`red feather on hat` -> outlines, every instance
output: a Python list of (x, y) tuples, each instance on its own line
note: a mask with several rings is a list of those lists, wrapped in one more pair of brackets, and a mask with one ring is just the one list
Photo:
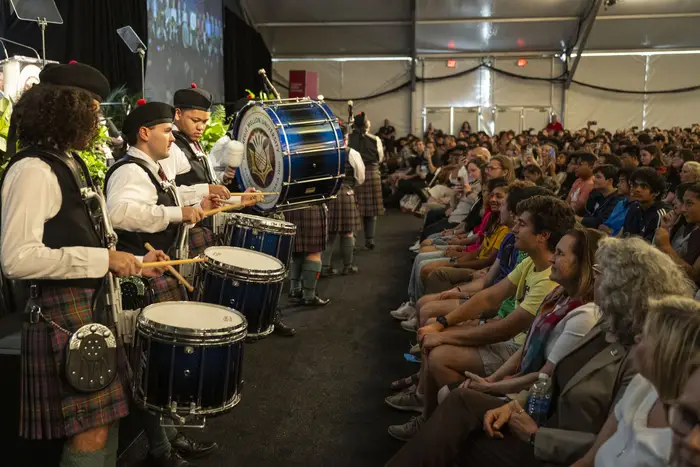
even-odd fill
[(145, 99), (141, 98), (142, 99), (138, 99), (138, 101), (136, 103), (137, 106), (141, 106), (146, 104), (147, 103)]
[(79, 63), (75, 60), (71, 60), (70, 59), (69, 64), (76, 64)]
[(197, 85), (195, 83), (191, 83), (191, 88), (197, 88)]

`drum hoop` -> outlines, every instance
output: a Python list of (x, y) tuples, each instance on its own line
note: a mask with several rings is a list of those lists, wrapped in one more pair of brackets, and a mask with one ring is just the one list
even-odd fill
[(275, 234), (290, 236), (296, 234), (296, 225), (292, 223), (275, 219), (270, 219), (258, 216), (243, 214), (235, 214), (232, 216), (234, 225), (243, 227), (247, 227)]
[[(203, 409), (201, 405), (197, 405), (194, 409), (189, 405), (176, 405), (175, 413), (186, 415), (215, 415), (230, 410), (241, 401), (240, 387), (237, 392), (222, 405), (212, 408)], [(170, 406), (164, 407), (147, 402), (140, 394), (139, 390), (142, 389), (134, 384), (132, 384), (132, 393), (135, 401), (138, 406), (160, 413), (171, 413), (172, 411)]]
[(210, 258), (208, 262), (200, 263), (196, 265), (207, 272), (211, 272), (218, 276), (222, 276), (228, 279), (233, 279), (241, 281), (261, 283), (273, 283), (281, 281), (285, 279), (287, 275), (287, 271), (283, 264), (281, 269), (268, 271), (252, 270), (219, 262)]
[[(152, 337), (164, 339), (163, 343), (185, 342), (186, 338), (194, 338), (194, 341), (199, 342), (201, 338), (205, 344), (217, 344), (230, 342), (234, 342), (244, 339), (247, 334), (247, 321), (244, 315), (236, 310), (219, 305), (198, 302), (176, 301), (169, 301), (150, 305), (144, 308), (137, 320), (137, 330), (142, 331)], [(197, 329), (180, 327), (162, 323), (153, 320), (146, 317), (145, 313), (149, 308), (164, 304), (192, 304), (195, 303), (199, 306), (203, 306), (211, 308), (225, 309), (234, 313), (243, 320), (242, 322), (232, 326), (212, 329)], [(170, 339), (176, 337), (178, 339)]]

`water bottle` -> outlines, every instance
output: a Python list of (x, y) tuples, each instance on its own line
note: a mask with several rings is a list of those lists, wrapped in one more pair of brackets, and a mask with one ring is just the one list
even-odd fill
[(527, 411), (531, 418), (540, 426), (547, 420), (552, 396), (552, 382), (550, 377), (545, 373), (539, 373), (537, 381), (532, 386), (529, 393), (527, 404)]

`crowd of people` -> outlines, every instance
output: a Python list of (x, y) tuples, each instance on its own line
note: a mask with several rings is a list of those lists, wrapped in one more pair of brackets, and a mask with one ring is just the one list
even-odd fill
[[(486, 133), (472, 131), (466, 122), (455, 137), (429, 126), (423, 138), (410, 135), (397, 139), (388, 120), (379, 132), (387, 151), (381, 179), (385, 203), (423, 217), (423, 227), (410, 251), (414, 259), (405, 302), (390, 313), (412, 337), (410, 352), (420, 364), (419, 371), (393, 382), (385, 404), (396, 410), (417, 413), (403, 424), (387, 427), (390, 436), (406, 442), (386, 466), (527, 466), (531, 465), (620, 466), (700, 466), (700, 304), (695, 300), (700, 277), (700, 128), (631, 129), (614, 133), (599, 129), (564, 130), (556, 119), (542, 131)], [(537, 415), (529, 401), (533, 384), (543, 381), (551, 383), (549, 404)]]

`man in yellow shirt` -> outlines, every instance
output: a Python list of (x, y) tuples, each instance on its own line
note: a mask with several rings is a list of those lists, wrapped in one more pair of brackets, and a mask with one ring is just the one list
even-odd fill
[[(418, 330), (418, 339), (424, 352), (420, 383), (413, 394), (403, 393), (386, 399), (387, 404), (400, 410), (417, 411), (423, 414), (402, 425), (394, 425), (389, 428), (389, 433), (396, 438), (406, 440), (413, 436), (437, 406), (437, 392), (442, 386), (465, 380), (464, 371), (484, 376), (490, 375), (524, 344), (527, 331), (534, 319), (544, 298), (557, 284), (550, 280), (550, 262), (556, 243), (576, 224), (574, 212), (565, 202), (550, 196), (535, 196), (519, 203), (517, 207), (518, 217), (513, 228), (515, 236), (515, 247), (524, 252), (529, 256), (510, 273), (507, 278), (480, 292), (445, 316), (439, 317), (437, 321)], [(486, 321), (495, 315), (502, 302), (512, 296), (516, 297), (515, 310), (502, 318)], [(479, 319), (479, 326), (468, 322)]]

